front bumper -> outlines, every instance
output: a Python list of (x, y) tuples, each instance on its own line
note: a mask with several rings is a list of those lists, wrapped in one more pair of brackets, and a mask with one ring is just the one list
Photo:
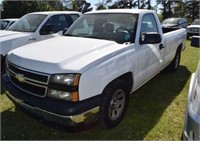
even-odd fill
[(18, 106), (27, 113), (27, 112), (35, 116), (45, 120), (48, 121), (64, 126), (75, 126), (78, 124), (86, 124), (91, 122), (97, 119), (97, 114), (99, 110), (100, 100), (100, 95), (80, 102), (69, 102), (55, 99), (47, 97), (43, 98), (36, 97), (22, 91), (13, 85), (9, 80), (8, 76), (4, 75), (2, 78), (2, 85), (4, 86), (4, 90), (8, 97)]
[(187, 108), (186, 111), (185, 121), (184, 125), (183, 138), (185, 140), (200, 140), (200, 115), (199, 115), (195, 112), (194, 112), (192, 108), (192, 104), (190, 103), (189, 103)]
[(195, 32), (197, 33), (193, 32), (187, 32), (187, 37), (194, 36), (199, 36), (200, 34), (200, 32)]

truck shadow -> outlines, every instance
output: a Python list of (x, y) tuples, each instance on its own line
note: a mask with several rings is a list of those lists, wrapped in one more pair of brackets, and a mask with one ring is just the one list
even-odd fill
[[(130, 118), (135, 119), (129, 125), (132, 129), (132, 133), (136, 135), (133, 136), (134, 139), (143, 140), (150, 131), (154, 128), (161, 118), (166, 110), (171, 104), (181, 93), (191, 75), (191, 72), (184, 66), (180, 66), (179, 70), (175, 73), (164, 70), (158, 75), (151, 80), (146, 84), (136, 91), (133, 94), (131, 98), (128, 112), (127, 117), (127, 121), (129, 121), (132, 119)], [(186, 110), (185, 109), (185, 105), (182, 111)], [(185, 115), (183, 114), (184, 115), (179, 115), (180, 117)], [(184, 120), (184, 117), (181, 119)], [(185, 102), (187, 101), (182, 101)], [(171, 117), (174, 118), (176, 117)]]
[(29, 117), (16, 108), (14, 111), (10, 109), (2, 112), (1, 115), (1, 139), (15, 139), (20, 140), (24, 139), (39, 140), (45, 139), (46, 140), (50, 139), (52, 140), (56, 139), (57, 140), (69, 140), (78, 140), (83, 139), (87, 140), (92, 139), (92, 140), (96, 139), (107, 140), (113, 139), (114, 140), (130, 140), (128, 139), (137, 140), (143, 140), (148, 133), (153, 129), (158, 122), (162, 116), (164, 112), (174, 100), (180, 93), (184, 87), (190, 77), (191, 73), (185, 66), (180, 66), (179, 70), (174, 73), (163, 71), (151, 80), (146, 84), (132, 94), (130, 98), (129, 108), (125, 117), (121, 124), (116, 127), (112, 129), (107, 130), (103, 129), (96, 125), (88, 130), (84, 130), (78, 133), (72, 133), (63, 131), (63, 130), (51, 128)]

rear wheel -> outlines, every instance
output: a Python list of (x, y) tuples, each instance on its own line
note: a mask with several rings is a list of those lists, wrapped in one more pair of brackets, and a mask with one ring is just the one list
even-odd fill
[(168, 67), (169, 71), (170, 71), (174, 72), (178, 70), (180, 64), (181, 52), (181, 51), (182, 50), (178, 49), (175, 56), (173, 60), (169, 65)]
[(101, 104), (99, 118), (99, 123), (101, 127), (106, 128), (110, 128), (114, 127), (119, 124), (124, 117), (126, 113), (128, 105), (129, 99), (128, 85), (127, 84), (124, 80), (121, 80), (119, 79), (108, 85), (105, 89), (103, 93), (102, 103)]

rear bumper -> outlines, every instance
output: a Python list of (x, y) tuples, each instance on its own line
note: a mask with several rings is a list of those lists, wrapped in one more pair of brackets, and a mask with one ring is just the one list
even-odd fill
[(20, 107), (24, 112), (29, 113), (35, 117), (48, 121), (64, 126), (75, 126), (79, 124), (86, 124), (93, 121), (97, 119), (97, 114), (99, 110), (100, 98), (100, 96), (97, 96), (84, 101), (74, 103), (72, 102), (63, 101), (46, 97), (44, 98), (35, 97), (35, 96), (29, 94), (22, 91), (13, 85), (9, 80), (7, 75), (2, 76), (2, 83), (4, 86), (4, 90), (8, 97), (13, 101), (15, 105), (20, 106)]

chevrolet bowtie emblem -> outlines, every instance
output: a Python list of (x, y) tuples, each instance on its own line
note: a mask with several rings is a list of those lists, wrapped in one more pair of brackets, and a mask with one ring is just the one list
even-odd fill
[(16, 74), (16, 76), (15, 76), (18, 81), (21, 82), (25, 82), (25, 79), (23, 74)]

